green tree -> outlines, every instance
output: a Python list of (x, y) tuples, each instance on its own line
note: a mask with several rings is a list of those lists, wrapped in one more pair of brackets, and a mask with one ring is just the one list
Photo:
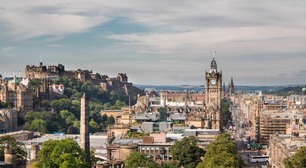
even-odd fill
[(173, 159), (178, 161), (178, 166), (182, 166), (185, 168), (193, 168), (197, 167), (197, 164), (203, 160), (199, 159), (205, 154), (205, 151), (201, 148), (197, 146), (196, 142), (196, 138), (193, 136), (192, 136), (187, 137), (189, 138), (185, 137), (180, 141), (175, 142), (175, 144), (171, 146), (170, 151), (170, 152), (173, 157)]
[(73, 125), (74, 127), (78, 128), (79, 131), (80, 129), (80, 121), (78, 121), (76, 120)]
[(79, 146), (77, 142), (71, 139), (63, 139), (59, 141), (57, 140), (49, 140), (44, 142), (41, 146), (41, 150), (40, 150), (38, 155), (39, 159), (39, 161), (36, 165), (36, 167), (41, 168), (67, 168), (71, 167), (80, 168), (88, 168), (90, 164), (90, 163), (85, 162), (86, 154), (84, 150)]
[(95, 133), (97, 129), (98, 124), (93, 120), (95, 119), (91, 119), (90, 123), (89, 121), (89, 126), (90, 132)]
[(86, 95), (90, 98), (92, 94), (92, 86), (89, 82), (85, 82), (81, 87), (80, 91), (86, 93)]
[(129, 155), (128, 155), (124, 161), (125, 164), (125, 168), (140, 167), (156, 168), (160, 167), (159, 164), (153, 162), (151, 159), (147, 158), (146, 159), (146, 154), (138, 152), (134, 150), (132, 151), (131, 151)]
[(51, 103), (49, 100), (43, 100), (42, 102), (42, 106), (45, 107), (49, 108)]
[(283, 161), (284, 164), (286, 168), (305, 168), (306, 166), (306, 146), (302, 146), (293, 156), (285, 158)]
[(71, 126), (67, 128), (67, 134), (78, 134), (79, 132), (77, 127)]
[(38, 78), (36, 78), (34, 79), (29, 82), (29, 86), (33, 89), (34, 89), (38, 86), (41, 86), (42, 84), (41, 80)]
[(205, 155), (205, 160), (198, 165), (199, 168), (212, 168), (235, 167), (239, 168), (243, 167), (244, 163), (240, 156), (237, 153), (237, 148), (236, 144), (232, 141), (231, 136), (230, 134), (224, 134), (225, 133), (218, 135), (218, 136), (214, 142), (210, 144), (207, 148), (207, 151)]
[(60, 110), (61, 121), (62, 125), (66, 128), (72, 125), (73, 125), (73, 123), (77, 120), (73, 113), (72, 113), (67, 110), (62, 110), (61, 112)]
[(107, 126), (111, 124), (115, 123), (115, 120), (113, 116), (111, 116), (107, 118), (106, 125)]
[(34, 119), (31, 123), (32, 130), (34, 131), (41, 132), (45, 133), (47, 131), (46, 126), (46, 122), (44, 120), (40, 119)]
[(17, 141), (16, 140), (15, 138), (9, 135), (5, 135), (5, 136), (0, 137), (0, 160), (4, 160), (4, 149), (6, 148), (13, 149), (17, 149), (17, 159), (20, 160), (25, 160), (23, 159), (27, 156), (27, 152), (25, 150), (25, 144), (21, 142)]
[(101, 79), (101, 75), (98, 73), (96, 73), (95, 76), (96, 79)]
[(107, 114), (103, 114), (102, 117), (103, 122), (104, 121), (107, 121), (108, 117)]
[(223, 118), (223, 123), (225, 124), (229, 123), (227, 122), (232, 120), (231, 113), (229, 110), (230, 105), (226, 99), (224, 98), (222, 99), (221, 100), (221, 111)]
[(63, 110), (68, 110), (69, 112), (71, 105), (72, 107), (72, 103), (71, 100), (63, 98), (59, 100), (57, 100), (51, 101), (53, 102), (49, 105), (57, 112), (59, 112)]

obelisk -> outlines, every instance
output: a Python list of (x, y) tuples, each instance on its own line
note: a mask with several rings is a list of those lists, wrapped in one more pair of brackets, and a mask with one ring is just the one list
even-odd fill
[(86, 95), (85, 92), (83, 96), (81, 99), (81, 103), (80, 126), (80, 146), (85, 150), (86, 156), (86, 162), (90, 163), (90, 150), (89, 133), (89, 100)]

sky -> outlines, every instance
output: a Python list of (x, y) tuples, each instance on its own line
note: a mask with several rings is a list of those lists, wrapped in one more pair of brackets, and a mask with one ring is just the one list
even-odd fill
[(50, 1), (40, 0), (21, 0), (7, 1), (1, 0), (0, 7), (0, 74), (4, 75), (5, 72), (24, 72), (25, 65), (39, 65), (41, 54), (45, 65), (56, 65), (60, 63), (64, 65), (66, 69), (86, 69), (113, 77), (120, 73), (126, 73), (131, 83), (149, 85), (203, 85), (205, 70), (209, 70), (214, 50), (216, 51), (215, 58), (218, 68), (218, 72), (222, 70), (223, 80), (227, 84), (233, 76), (235, 85), (277, 85), (306, 84), (306, 0), (300, 0), (291, 1), (285, 0), (204, 0), (195, 1), (177, 0), (159, 1), (135, 0), (114, 0), (110, 1), (98, 0), (54, 0)]

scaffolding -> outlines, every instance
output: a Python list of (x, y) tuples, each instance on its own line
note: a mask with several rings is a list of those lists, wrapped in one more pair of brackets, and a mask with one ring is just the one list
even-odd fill
[(260, 116), (260, 136), (260, 143), (265, 145), (269, 144), (269, 136), (272, 134), (277, 133), (282, 134), (286, 134), (286, 128), (287, 124), (290, 124), (290, 119), (288, 118), (272, 118), (269, 116), (264, 116), (262, 113)]

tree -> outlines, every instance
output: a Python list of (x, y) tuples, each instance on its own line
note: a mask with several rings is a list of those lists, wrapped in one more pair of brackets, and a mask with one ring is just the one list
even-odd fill
[(25, 121), (22, 117), (18, 117), (18, 126), (24, 125)]
[(61, 112), (60, 110), (61, 121), (62, 125), (66, 128), (70, 126), (77, 120), (73, 113), (70, 112), (66, 110), (62, 110)]
[(98, 73), (96, 73), (95, 76), (96, 79), (101, 79), (101, 75)]
[(67, 133), (68, 134), (78, 134), (78, 132), (79, 132), (77, 127), (71, 126), (69, 128), (68, 126)]
[(170, 147), (170, 152), (173, 157), (173, 159), (179, 161), (178, 166), (182, 166), (185, 168), (192, 168), (197, 167), (197, 164), (203, 160), (199, 159), (205, 154), (205, 151), (201, 148), (197, 146), (196, 142), (196, 138), (193, 136), (192, 136), (187, 137), (189, 138), (185, 137), (180, 141), (175, 142), (175, 144), (174, 145)]
[(5, 135), (5, 136), (0, 137), (0, 156), (1, 160), (4, 160), (4, 149), (6, 148), (13, 149), (17, 149), (17, 158), (18, 160), (22, 160), (27, 156), (27, 152), (25, 151), (25, 147), (24, 143), (18, 141), (17, 142), (15, 138), (9, 135)]
[(38, 86), (41, 86), (42, 84), (41, 80), (38, 78), (36, 78), (34, 79), (29, 82), (29, 86), (33, 89)]
[(32, 130), (34, 131), (41, 132), (45, 133), (47, 131), (46, 126), (46, 122), (44, 120), (40, 119), (34, 119), (31, 123)]
[(45, 107), (49, 108), (51, 103), (49, 100), (43, 100), (42, 102), (42, 106)]
[(224, 98), (222, 99), (221, 100), (221, 111), (223, 118), (223, 123), (225, 123), (225, 124), (232, 120), (231, 113), (229, 110), (230, 105), (226, 99)]
[(107, 126), (111, 124), (115, 123), (115, 120), (113, 116), (111, 116), (107, 118), (106, 125)]
[(302, 168), (306, 167), (306, 146), (302, 146), (293, 156), (285, 158), (283, 161), (284, 164), (286, 168)]
[(107, 121), (108, 116), (106, 115), (108, 114), (103, 114), (102, 117), (103, 121)]
[(151, 159), (147, 158), (146, 159), (146, 154), (138, 152), (134, 150), (132, 151), (131, 151), (129, 155), (128, 155), (124, 161), (125, 164), (125, 168), (140, 167), (156, 168), (160, 167), (159, 164), (153, 162)]
[(236, 144), (232, 141), (231, 136), (230, 134), (224, 134), (225, 133), (218, 135), (218, 136), (215, 141), (208, 146), (207, 147), (207, 151), (205, 155), (205, 160), (198, 165), (199, 168), (206, 168), (225, 167), (235, 167), (239, 168), (243, 167), (244, 163), (240, 156), (237, 153), (237, 148)]
[(90, 132), (94, 133), (95, 132), (96, 132), (98, 124), (93, 120), (95, 119), (91, 119), (90, 123), (89, 121), (89, 126)]
[(50, 140), (46, 141), (41, 145), (41, 149), (39, 152), (38, 156), (40, 161), (36, 164), (36, 167), (41, 168), (66, 168), (70, 167), (81, 168), (88, 168), (90, 164), (90, 163), (85, 162), (86, 156), (86, 154), (84, 150), (79, 146), (77, 142), (71, 139), (63, 139), (59, 141), (57, 140)]

